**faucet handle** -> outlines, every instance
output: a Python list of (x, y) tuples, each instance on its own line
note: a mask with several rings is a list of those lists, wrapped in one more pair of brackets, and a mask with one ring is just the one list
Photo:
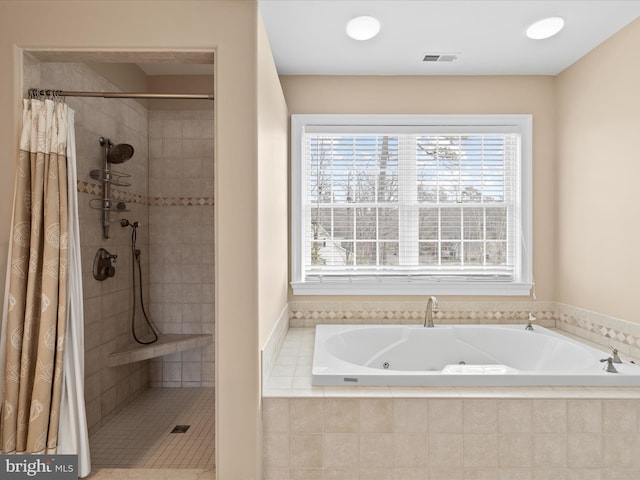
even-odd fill
[(609, 344), (609, 348), (612, 352), (612, 362), (621, 364), (622, 362), (618, 354), (619, 353), (617, 349), (614, 347), (610, 345)]
[(534, 312), (529, 312), (528, 317), (528, 322), (525, 328), (527, 330), (533, 330), (533, 326), (532, 324), (537, 321), (537, 317), (532, 313)]
[(601, 363), (607, 362), (607, 364), (605, 368), (604, 368), (606, 372), (613, 373), (618, 373), (618, 372), (614, 366), (614, 364), (613, 366), (614, 361), (612, 357), (608, 357), (600, 360)]

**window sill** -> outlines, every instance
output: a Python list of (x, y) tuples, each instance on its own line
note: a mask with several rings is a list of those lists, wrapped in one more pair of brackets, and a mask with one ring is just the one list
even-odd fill
[(382, 280), (374, 282), (325, 281), (321, 282), (291, 282), (294, 295), (426, 295), (453, 295), (476, 296), (529, 296), (533, 284), (529, 282), (459, 282), (450, 281), (432, 282), (424, 281), (386, 282)]

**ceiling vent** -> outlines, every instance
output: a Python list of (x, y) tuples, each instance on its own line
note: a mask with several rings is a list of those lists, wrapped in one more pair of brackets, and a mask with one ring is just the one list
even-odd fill
[(428, 53), (424, 55), (423, 60), (425, 62), (453, 62), (458, 58), (459, 54), (447, 53)]

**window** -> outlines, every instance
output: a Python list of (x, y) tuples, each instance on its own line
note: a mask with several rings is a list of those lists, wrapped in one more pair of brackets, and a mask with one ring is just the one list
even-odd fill
[(292, 285), (295, 294), (419, 294), (528, 295), (532, 284), (531, 233), (531, 115), (448, 116), (342, 115), (292, 115)]

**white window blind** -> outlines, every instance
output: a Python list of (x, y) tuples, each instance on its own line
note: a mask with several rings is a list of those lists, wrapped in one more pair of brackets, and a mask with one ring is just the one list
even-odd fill
[(333, 124), (313, 116), (314, 121), (310, 118), (294, 118), (292, 125), (299, 130), (294, 136), (300, 153), (292, 156), (300, 171), (294, 175), (294, 202), (299, 198), (299, 208), (294, 211), (294, 260), (293, 285), (308, 293), (337, 289), (339, 293), (404, 293), (415, 293), (416, 287), (424, 293), (461, 293), (472, 291), (471, 285), (482, 285), (477, 293), (496, 291), (485, 287), (509, 284), (530, 287), (530, 249), (523, 240), (530, 231), (530, 215), (523, 211), (523, 194), (530, 191), (523, 183), (523, 126), (517, 123), (496, 124), (496, 117), (473, 118), (411, 117), (412, 125), (406, 117), (372, 116), (351, 124), (343, 115)]

